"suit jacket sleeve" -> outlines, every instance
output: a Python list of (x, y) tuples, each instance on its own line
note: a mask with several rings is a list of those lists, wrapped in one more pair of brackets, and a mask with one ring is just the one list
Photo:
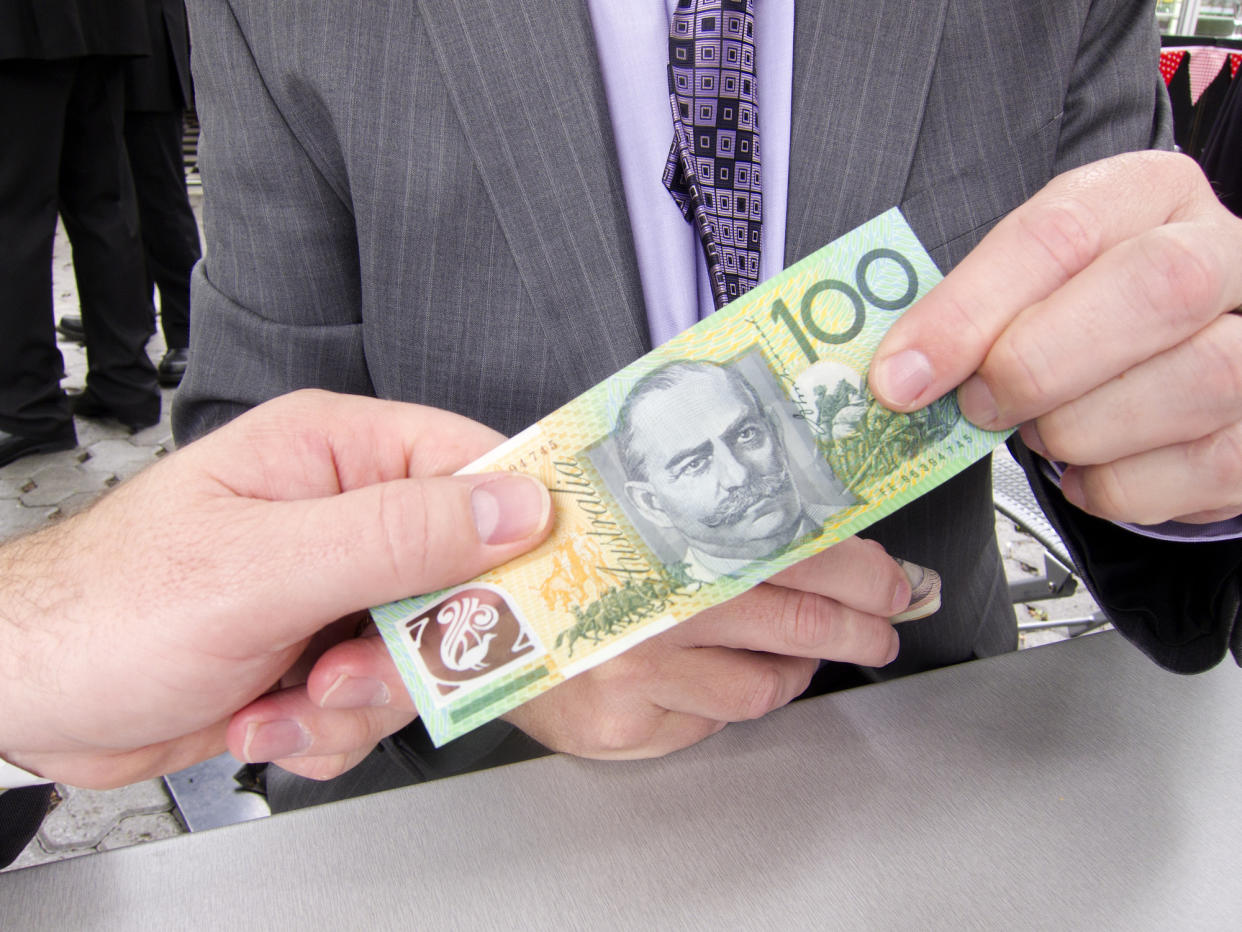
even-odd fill
[[(297, 85), (298, 48), (270, 34), (271, 24), (248, 24), (244, 7), (236, 12), (226, 0), (190, 0), (189, 9), (202, 134), (199, 155), (205, 181), (211, 191), (211, 208), (204, 217), (209, 256), (195, 268), (192, 280), (191, 343), (196, 361), (179, 391), (173, 414), (174, 434), (183, 444), (263, 401), (298, 388), (313, 387), (354, 394), (374, 395), (363, 354), (358, 250), (346, 174), (331, 122), (311, 92)], [(272, 53), (262, 72), (252, 52), (251, 42)]]
[[(1090, 591), (1121, 632), (1160, 665), (1180, 673), (1198, 672), (1217, 664), (1229, 649), (1242, 663), (1242, 624), (1238, 624), (1242, 541), (1204, 542), (1171, 542), (1148, 538), (1085, 514), (1065, 501), (1058, 489), (1037, 467), (1036, 458), (1015, 439), (1010, 445), (1027, 472), (1033, 491), (1074, 557)], [(1159, 41), (1152, 24), (1149, 5), (1121, 0), (1100, 0), (1090, 7), (1066, 99), (1056, 167), (1058, 173), (1117, 152), (1173, 146), (1169, 100), (1157, 67)]]

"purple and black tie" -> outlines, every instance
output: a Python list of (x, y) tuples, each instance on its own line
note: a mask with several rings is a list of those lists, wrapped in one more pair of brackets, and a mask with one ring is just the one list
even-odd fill
[(675, 133), (665, 170), (664, 183), (688, 220), (695, 224), (706, 255), (716, 308), (722, 307), (758, 284), (762, 213), (753, 2), (749, 0), (679, 0), (670, 25), (669, 56), (669, 85)]

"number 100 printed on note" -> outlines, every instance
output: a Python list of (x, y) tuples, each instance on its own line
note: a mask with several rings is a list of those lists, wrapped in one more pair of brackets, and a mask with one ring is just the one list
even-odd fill
[(736, 596), (775, 573), (846, 538), (933, 488), (990, 451), (1006, 435), (978, 430), (962, 418), (952, 394), (913, 414), (892, 413), (875, 402), (866, 385), (870, 359), (892, 322), (942, 277), (898, 210), (893, 209), (845, 235), (581, 395), (462, 471), (520, 470), (538, 477), (553, 492), (555, 531), (540, 548), (458, 587), (377, 607), (371, 611), (433, 739), (440, 745), (711, 606)]

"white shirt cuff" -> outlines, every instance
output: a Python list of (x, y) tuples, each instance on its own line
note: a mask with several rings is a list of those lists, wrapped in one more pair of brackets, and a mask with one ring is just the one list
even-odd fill
[(0, 791), (50, 783), (52, 781), (28, 772), (0, 758)]

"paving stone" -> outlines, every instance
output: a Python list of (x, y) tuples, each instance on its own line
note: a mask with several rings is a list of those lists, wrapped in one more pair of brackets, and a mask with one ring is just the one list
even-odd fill
[[(162, 448), (169, 453), (174, 447), (174, 442), (170, 425), (166, 417), (162, 417), (160, 422), (150, 427), (137, 432), (130, 437), (130, 442), (134, 445), (140, 447)], [(165, 408), (171, 403), (166, 401)]]
[(85, 418), (76, 418), (75, 424), (81, 452), (88, 454), (90, 446), (102, 440), (109, 439), (123, 435), (125, 429), (114, 423), (110, 424)]
[(123, 479), (132, 475), (155, 460), (154, 448), (150, 447), (136, 447), (126, 439), (112, 438), (93, 443), (88, 449), (91, 455), (90, 463), (93, 470), (110, 472)]
[(70, 462), (75, 462), (76, 450), (34, 454), (23, 457), (0, 468), (0, 479), (23, 478), (29, 478), (41, 469)]
[(172, 811), (131, 816), (123, 819), (101, 842), (97, 847), (97, 851), (106, 851), (130, 846), (134, 844), (168, 838), (184, 833), (185, 829)]
[(10, 865), (3, 870), (8, 871), (20, 869), (46, 863), (65, 860), (79, 856), (98, 853), (96, 848), (90, 847), (71, 849), (64, 849), (50, 852), (43, 848), (36, 836)]
[(19, 499), (0, 499), (0, 540), (8, 539), (22, 533), (35, 530), (45, 525), (53, 509), (46, 507), (26, 507)]
[(85, 347), (79, 344), (60, 339), (58, 343), (64, 365), (65, 375), (61, 383), (64, 390), (80, 390), (84, 388), (88, 366), (88, 360)]
[(96, 846), (125, 819), (132, 816), (166, 812), (172, 809), (173, 802), (162, 780), (155, 779), (109, 791), (96, 791), (57, 785), (62, 801), (45, 819), (39, 833), (40, 844), (48, 851)]
[(29, 491), (33, 488), (31, 478), (20, 474), (15, 474), (11, 476), (0, 477), (0, 499), (18, 499), (24, 493)]
[(87, 508), (102, 496), (103, 491), (92, 491), (77, 493), (59, 503), (49, 514), (49, 520), (59, 521), (77, 514)]
[(47, 466), (35, 473), (28, 484), (34, 486), (21, 495), (20, 499), (26, 506), (56, 506), (72, 495), (83, 492), (102, 491), (105, 487), (103, 483), (104, 477), (95, 472), (85, 470), (79, 464)]

